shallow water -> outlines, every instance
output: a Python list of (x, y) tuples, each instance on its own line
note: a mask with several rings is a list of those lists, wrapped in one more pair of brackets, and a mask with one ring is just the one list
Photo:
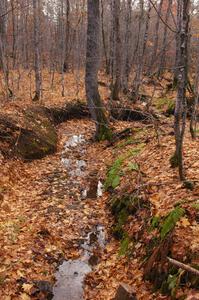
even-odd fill
[[(98, 258), (94, 252), (95, 248), (99, 251), (104, 248), (105, 244), (105, 235), (104, 228), (102, 225), (98, 225), (84, 237), (82, 237), (82, 242), (81, 246), (82, 252), (82, 256), (76, 260), (72, 260), (64, 261), (56, 273), (56, 283), (53, 289), (53, 293), (54, 295), (53, 300), (82, 300), (84, 291), (84, 280), (86, 276), (98, 262)], [(78, 136), (74, 135), (65, 142), (64, 149), (62, 153), (61, 161), (63, 166), (67, 169), (69, 177), (76, 184), (76, 188), (78, 188), (82, 199), (86, 199), (87, 195), (87, 186), (82, 186), (82, 182), (81, 178), (82, 176), (86, 177), (86, 171), (87, 165), (85, 161), (80, 159), (75, 158), (74, 153), (74, 148), (76, 147), (75, 151), (80, 154), (85, 151), (84, 147), (86, 142), (83, 136), (81, 135)], [(96, 198), (102, 196), (102, 183), (98, 180), (98, 186), (96, 192)]]
[(82, 300), (84, 291), (84, 281), (85, 277), (88, 273), (92, 271), (93, 264), (90, 259), (92, 257), (94, 248), (97, 247), (104, 248), (106, 242), (105, 237), (104, 227), (102, 225), (98, 225), (93, 231), (89, 232), (84, 241), (81, 247), (84, 250), (82, 256), (78, 259), (74, 260), (64, 261), (57, 271), (56, 276), (56, 283), (53, 289), (53, 293), (54, 295), (53, 300)]
[(54, 297), (52, 298), (55, 300), (79, 300), (83, 299), (83, 283), (85, 276), (93, 269), (87, 264), (89, 263), (79, 260), (68, 260), (70, 261), (66, 261), (59, 267), (59, 271), (56, 274), (56, 278), (57, 282), (53, 290)]

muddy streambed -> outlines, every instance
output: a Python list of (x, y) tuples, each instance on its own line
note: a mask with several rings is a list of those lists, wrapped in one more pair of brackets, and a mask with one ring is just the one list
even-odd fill
[[(86, 276), (98, 263), (99, 258), (96, 254), (96, 249), (98, 253), (104, 248), (106, 242), (105, 239), (105, 233), (103, 225), (98, 224), (88, 234), (82, 233), (82, 243), (80, 244), (81, 254), (80, 258), (73, 260), (65, 260), (59, 267), (55, 275), (56, 279), (56, 283), (53, 289), (53, 300), (79, 300), (83, 299), (84, 289), (84, 280)], [(81, 201), (83, 201), (87, 198), (88, 186), (82, 186), (82, 177), (86, 178), (88, 174), (87, 169), (87, 162), (80, 158), (84, 155), (86, 151), (87, 143), (82, 135), (74, 135), (69, 137), (65, 143), (61, 158), (62, 164), (67, 171), (71, 182), (75, 183), (79, 193)], [(102, 185), (99, 180), (96, 191), (96, 198), (102, 197)]]

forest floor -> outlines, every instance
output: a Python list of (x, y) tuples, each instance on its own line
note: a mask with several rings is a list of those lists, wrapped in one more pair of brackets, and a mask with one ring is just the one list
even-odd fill
[[(57, 126), (59, 140), (57, 152), (42, 159), (24, 163), (20, 159), (10, 160), (1, 157), (0, 198), (1, 203), (0, 230), (0, 300), (12, 300), (47, 299), (47, 292), (44, 288), (38, 289), (38, 282), (44, 281), (54, 284), (57, 267), (65, 260), (74, 260), (82, 256), (81, 242), (83, 238), (98, 225), (103, 225), (106, 235), (106, 243), (104, 248), (94, 250), (99, 262), (87, 276), (85, 282), (84, 299), (109, 300), (113, 299), (119, 284), (124, 282), (132, 286), (135, 291), (138, 300), (163, 299), (171, 299), (171, 296), (161, 294), (153, 289), (151, 283), (143, 280), (143, 258), (145, 254), (145, 246), (149, 241), (152, 234), (146, 231), (143, 224), (148, 222), (153, 216), (164, 217), (173, 209), (176, 204), (185, 202), (185, 208), (189, 212), (176, 223), (172, 252), (179, 261), (186, 261), (187, 252), (199, 253), (199, 233), (198, 214), (187, 207), (187, 203), (198, 204), (199, 196), (199, 146), (198, 139), (192, 141), (187, 130), (184, 145), (184, 155), (187, 180), (194, 182), (193, 190), (187, 189), (179, 182), (177, 169), (171, 168), (169, 160), (174, 152), (173, 119), (162, 116), (158, 128), (152, 124), (144, 124), (140, 122), (116, 122), (112, 124), (115, 131), (120, 131), (126, 128), (132, 128), (132, 134), (125, 140), (117, 142), (110, 146), (105, 142), (98, 143), (93, 141), (94, 125), (90, 120), (71, 120)], [(150, 205), (149, 217), (144, 209), (135, 215), (130, 215), (125, 226), (129, 235), (134, 236), (139, 232), (142, 236), (134, 239), (130, 255), (119, 255), (121, 248), (121, 242), (113, 237), (112, 230), (114, 222), (109, 206), (111, 195), (110, 191), (104, 191), (101, 197), (82, 199), (82, 191), (100, 180), (105, 183), (108, 168), (113, 165), (114, 161), (124, 156), (128, 158), (124, 163), (119, 185), (114, 189), (114, 195), (122, 195), (133, 190), (139, 191), (139, 196), (145, 199)], [(44, 83), (44, 98), (43, 103), (47, 106), (59, 105), (77, 98), (85, 99), (83, 88), (83, 81), (72, 75), (66, 78), (66, 96), (62, 98), (58, 89), (59, 77), (55, 83), (55, 89), (48, 93), (47, 74)], [(14, 101), (2, 104), (2, 111), (10, 114), (16, 111), (20, 107), (32, 104), (27, 94), (29, 89), (23, 81), (23, 86)], [(195, 294), (194, 299), (199, 299), (199, 294), (195, 289), (185, 286), (176, 291), (176, 299), (193, 299), (188, 297)], [(82, 142), (74, 148), (66, 148), (66, 144), (74, 135), (82, 137)], [(77, 161), (83, 161), (83, 172), (74, 173), (74, 166)], [(103, 99), (107, 99), (110, 91), (105, 87), (101, 87), (101, 92)], [(126, 155), (131, 149), (137, 150), (136, 155), (132, 156)]]

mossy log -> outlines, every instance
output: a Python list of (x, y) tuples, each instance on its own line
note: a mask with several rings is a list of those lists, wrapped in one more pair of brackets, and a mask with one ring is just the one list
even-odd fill
[(55, 125), (59, 124), (68, 120), (75, 119), (89, 118), (90, 116), (89, 110), (86, 104), (80, 101), (76, 101), (74, 102), (68, 103), (65, 105), (61, 107), (56, 107), (46, 108), (46, 112), (50, 115)]

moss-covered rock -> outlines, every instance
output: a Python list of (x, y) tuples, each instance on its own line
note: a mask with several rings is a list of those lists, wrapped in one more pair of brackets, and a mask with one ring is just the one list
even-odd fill
[(36, 159), (41, 158), (48, 154), (52, 153), (56, 151), (57, 140), (57, 136), (55, 128), (49, 116), (44, 109), (40, 108), (35, 109), (30, 109), (26, 110), (24, 114), (26, 123), (28, 128), (22, 128), (18, 141), (16, 145), (16, 151), (22, 158), (27, 159)]
[(12, 155), (16, 155), (24, 159), (38, 159), (43, 157), (48, 154), (52, 153), (56, 151), (57, 141), (57, 136), (53, 121), (48, 111), (45, 107), (31, 107), (22, 111), (20, 117), (19, 121), (14, 114), (12, 118), (9, 118), (5, 115), (0, 117), (0, 149), (4, 155), (8, 156)]

